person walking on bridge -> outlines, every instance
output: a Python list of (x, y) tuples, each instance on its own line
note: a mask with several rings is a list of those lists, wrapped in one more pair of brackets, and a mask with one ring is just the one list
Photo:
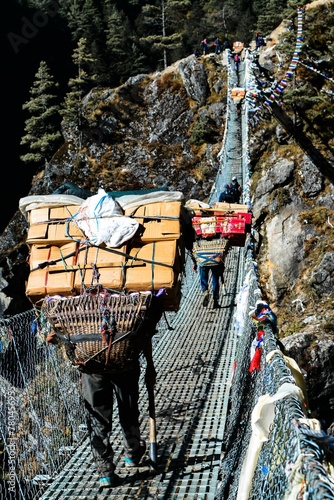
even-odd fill
[(204, 55), (206, 55), (207, 49), (207, 39), (205, 36), (201, 42), (201, 47), (203, 56)]
[(231, 203), (235, 203), (239, 204), (240, 202), (240, 198), (242, 193), (242, 189), (240, 185), (237, 180), (237, 178), (235, 175), (230, 183), (225, 185), (223, 190), (220, 194), (218, 202), (222, 202)]
[(220, 282), (224, 286), (224, 280), (225, 260), (229, 247), (229, 242), (227, 239), (226, 242), (224, 253), (217, 253), (217, 250), (211, 253), (207, 250), (202, 253), (196, 254), (200, 257), (193, 266), (194, 271), (199, 272), (200, 284), (203, 296), (202, 301), (203, 307), (207, 307), (210, 299), (209, 284), (210, 272), (211, 274), (213, 304), (213, 308), (216, 309), (220, 308), (219, 300), (220, 292)]
[(213, 43), (215, 54), (220, 54), (221, 52), (221, 39), (220, 41), (219, 37), (216, 37)]
[(234, 203), (240, 204), (240, 198), (242, 194), (242, 190), (241, 186), (238, 181), (236, 176), (234, 176), (233, 175), (231, 184), (232, 186), (234, 198)]
[[(105, 365), (103, 371), (96, 371), (83, 368), (82, 373), (82, 391), (85, 407), (87, 425), (92, 454), (99, 476), (100, 487), (109, 488), (119, 485), (122, 481), (115, 472), (114, 453), (111, 437), (113, 426), (113, 411), (114, 397), (117, 401), (119, 419), (122, 431), (125, 454), (124, 462), (126, 467), (137, 467), (146, 451), (145, 441), (141, 437), (139, 419), (140, 414), (138, 409), (140, 367), (139, 356), (138, 352), (138, 358), (132, 362), (128, 362), (123, 371), (114, 372), (112, 366)], [(146, 318), (140, 326), (137, 335), (141, 335), (145, 343), (142, 351), (146, 361), (145, 381), (147, 386), (154, 386), (156, 382), (156, 372), (153, 360), (151, 339), (156, 331), (156, 326), (162, 315), (162, 311), (158, 298), (151, 303)]]
[[(146, 443), (141, 437), (139, 418), (140, 414), (138, 405), (139, 395), (140, 362), (139, 358), (142, 351), (146, 361), (145, 383), (148, 388), (154, 386), (156, 382), (156, 372), (153, 360), (151, 339), (156, 332), (156, 326), (162, 315), (163, 311), (158, 298), (154, 297), (145, 318), (134, 334), (139, 335), (140, 339), (141, 353), (138, 349), (138, 356), (134, 355), (130, 362), (127, 357), (123, 370), (114, 370), (112, 362), (106, 364), (93, 361), (79, 367), (81, 374), (81, 386), (88, 432), (92, 454), (99, 477), (99, 484), (101, 488), (112, 488), (121, 484), (123, 480), (115, 473), (114, 452), (112, 444), (114, 398), (117, 402), (119, 419), (122, 432), (125, 454), (124, 463), (126, 467), (137, 467), (146, 451)], [(45, 340), (51, 344), (58, 343), (56, 335), (52, 331)]]
[(238, 73), (240, 60), (240, 57), (238, 53), (237, 52), (234, 56), (234, 66), (236, 73)]
[(203, 295), (202, 303), (203, 307), (208, 307), (210, 297), (209, 292), (209, 274), (211, 270), (212, 284), (213, 306), (214, 310), (220, 307), (219, 301), (220, 289), (220, 281), (222, 278), (224, 271), (224, 267), (222, 263), (220, 264), (214, 264), (210, 266), (198, 265), (199, 271), (200, 283)]

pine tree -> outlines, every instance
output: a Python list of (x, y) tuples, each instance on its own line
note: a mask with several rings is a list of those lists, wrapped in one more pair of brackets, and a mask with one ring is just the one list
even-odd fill
[(68, 25), (71, 30), (73, 40), (77, 42), (80, 38), (85, 37), (89, 45), (93, 42), (93, 40), (100, 36), (103, 31), (103, 18), (101, 13), (95, 0), (86, 0), (82, 1), (72, 0), (68, 0), (61, 2), (59, 6), (61, 14), (67, 18)]
[(124, 14), (118, 10), (116, 6), (109, 4), (107, 11), (107, 23), (108, 27), (106, 31), (106, 44), (108, 48), (108, 52), (111, 68), (112, 76), (115, 81), (115, 74), (121, 79), (128, 78), (131, 74), (132, 65), (131, 56), (132, 45), (131, 40), (131, 30), (128, 20)]
[(60, 142), (61, 136), (59, 129), (59, 105), (53, 104), (56, 100), (57, 96), (54, 92), (58, 85), (50, 74), (49, 69), (45, 61), (41, 61), (37, 72), (35, 76), (36, 78), (30, 90), (30, 99), (22, 107), (23, 110), (27, 110), (31, 116), (25, 122), (24, 129), (26, 133), (22, 138), (20, 144), (29, 148), (29, 152), (19, 157), (23, 162), (30, 163), (40, 163), (43, 159), (47, 161), (51, 156)]
[(183, 32), (184, 26), (184, 19), (183, 15), (190, 6), (189, 0), (157, 0), (154, 5), (147, 4), (143, 6), (143, 16), (142, 25), (145, 26), (147, 35), (140, 38), (141, 43), (149, 45), (152, 51), (161, 51), (163, 55), (164, 68), (166, 68), (168, 63), (167, 58), (167, 53), (182, 47)]
[(94, 59), (87, 48), (87, 41), (83, 36), (79, 41), (76, 49), (74, 49), (72, 58), (74, 63), (77, 67), (77, 76), (69, 80), (68, 85), (71, 90), (66, 94), (60, 114), (63, 116), (62, 125), (69, 125), (76, 128), (78, 132), (81, 146), (82, 103), (82, 99), (91, 88), (96, 80), (96, 76), (93, 74), (88, 74), (84, 68), (89, 68), (90, 64), (94, 63)]
[(261, 11), (259, 10), (257, 25), (257, 30), (264, 36), (270, 33), (280, 24), (283, 19), (284, 11), (286, 4), (285, 0), (276, 1), (272, 0), (267, 2)]
[(93, 60), (90, 64), (90, 73), (94, 73), (97, 78), (96, 82), (103, 84), (107, 84), (109, 80), (109, 68), (105, 32), (106, 20), (103, 6), (103, 2), (96, 2), (96, 0), (63, 0), (59, 6), (59, 13), (66, 21), (71, 31), (72, 39), (76, 45), (83, 36), (87, 42), (86, 46), (90, 48), (90, 52)]

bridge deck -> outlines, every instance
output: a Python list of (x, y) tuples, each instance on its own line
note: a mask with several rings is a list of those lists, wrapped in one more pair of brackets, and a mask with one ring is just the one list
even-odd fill
[(157, 470), (153, 471), (149, 465), (149, 433), (148, 400), (144, 381), (141, 377), (140, 393), (141, 425), (143, 437), (148, 445), (142, 466), (135, 469), (128, 469), (123, 466), (124, 459), (120, 428), (116, 413), (113, 436), (116, 470), (124, 482), (117, 488), (100, 490), (96, 471), (93, 463), (88, 441), (84, 442), (48, 489), (40, 498), (44, 500), (65, 498), (80, 499), (103, 499), (112, 497), (124, 500), (140, 498), (159, 499), (214, 499), (220, 463), (221, 447), (228, 406), (229, 390), (236, 342), (233, 326), (233, 317), (238, 289), (238, 270), (243, 259), (243, 249), (233, 248), (228, 255), (225, 275), (226, 295), (221, 294), (221, 309), (212, 309), (212, 298), (207, 309), (201, 305), (201, 294), (198, 276), (189, 267), (183, 290), (183, 297), (180, 310), (176, 313), (170, 313), (160, 321), (158, 331), (154, 338), (153, 352), (158, 376), (155, 395), (157, 438)]

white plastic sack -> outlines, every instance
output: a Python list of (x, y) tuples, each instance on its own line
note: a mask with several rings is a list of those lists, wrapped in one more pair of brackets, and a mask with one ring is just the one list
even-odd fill
[(158, 191), (140, 195), (126, 195), (116, 198), (124, 210), (138, 207), (142, 205), (147, 205), (153, 203), (162, 202), (183, 201), (184, 197), (183, 193), (178, 191)]
[(33, 195), (22, 198), (19, 201), (19, 209), (26, 219), (28, 219), (28, 212), (35, 209), (49, 207), (59, 207), (63, 206), (78, 205), (78, 210), (80, 205), (84, 202), (84, 199), (72, 195), (56, 194), (52, 194), (50, 195)]
[(77, 221), (77, 225), (84, 233), (91, 243), (98, 246), (104, 243), (109, 247), (118, 247), (122, 245), (133, 237), (139, 227), (139, 223), (135, 220), (131, 218), (123, 216), (115, 216), (113, 217), (100, 218), (88, 221), (86, 220)]
[(194, 209), (193, 210), (204, 208), (203, 209), (207, 208), (211, 208), (209, 204), (195, 199), (190, 199), (186, 202), (185, 206), (190, 209)]
[(107, 194), (104, 190), (100, 188), (97, 195), (88, 198), (84, 201), (79, 209), (78, 213), (73, 216), (72, 221), (83, 231), (85, 235), (92, 244), (97, 245), (104, 243), (109, 247), (119, 247), (134, 236), (140, 224), (134, 219), (124, 216), (124, 212), (120, 204), (111, 196)]

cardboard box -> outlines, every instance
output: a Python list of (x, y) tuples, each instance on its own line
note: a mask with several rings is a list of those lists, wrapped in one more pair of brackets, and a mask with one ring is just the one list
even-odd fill
[(217, 215), (220, 211), (227, 212), (248, 213), (249, 207), (248, 209), (248, 205), (238, 204), (229, 203), (223, 202), (215, 202), (213, 206), (214, 209), (217, 210)]
[(37, 208), (30, 211), (28, 215), (28, 221), (30, 225), (38, 224), (42, 223), (46, 223), (50, 221), (59, 222), (63, 222), (68, 219), (79, 211), (80, 207), (79, 205), (68, 205), (70, 206), (52, 207), (47, 207)]
[(83, 268), (92, 268), (92, 263), (100, 267), (119, 267), (125, 264), (126, 259), (125, 255), (127, 252), (127, 246), (125, 245), (119, 248), (109, 248), (98, 246), (92, 246), (87, 244), (79, 247), (77, 262), (78, 267)]
[(236, 215), (239, 217), (243, 218), (245, 220), (245, 224), (247, 225), (251, 225), (252, 219), (252, 214), (250, 213), (244, 213), (236, 212)]
[(242, 42), (237, 41), (233, 42), (233, 51), (236, 52), (241, 52), (244, 47), (244, 43)]
[(74, 281), (75, 271), (55, 271), (50, 268), (48, 268), (41, 270), (37, 270), (30, 272), (26, 288), (26, 296), (34, 303), (42, 299), (47, 295), (56, 295), (69, 296), (76, 295), (76, 292), (74, 288)]
[(234, 100), (234, 98), (238, 98), (242, 99), (244, 98), (246, 93), (245, 89), (241, 88), (233, 88), (231, 91), (231, 96)]
[(227, 236), (235, 234), (245, 234), (245, 220), (240, 217), (231, 217), (219, 218), (218, 216), (217, 225), (217, 233), (223, 236)]
[(181, 217), (181, 202), (176, 201), (174, 202), (163, 202), (151, 203), (146, 205), (142, 205), (137, 208), (125, 209), (125, 215), (134, 217), (143, 227), (143, 230), (138, 237), (137, 240), (144, 243), (169, 239), (178, 239), (181, 234), (180, 215)]
[(75, 225), (72, 222), (56, 223), (51, 222), (46, 224), (34, 224), (29, 227), (26, 242), (29, 244), (44, 244), (47, 242), (56, 245), (61, 245), (71, 241), (81, 241), (86, 240), (86, 237), (82, 231)]
[(48, 266), (49, 270), (56, 270), (63, 271), (68, 269), (72, 269), (75, 267), (77, 258), (77, 250), (78, 246), (75, 242), (71, 242), (64, 245), (57, 246), (53, 245), (42, 245), (34, 244), (30, 246), (30, 251), (29, 262), (30, 270), (33, 270), (37, 268), (41, 265), (46, 268), (45, 263), (50, 262), (52, 263)]
[[(178, 240), (172, 240), (170, 241), (158, 241), (154, 243), (148, 243), (144, 245), (132, 246), (129, 250), (129, 254), (135, 258), (132, 263), (129, 258), (126, 266), (126, 275), (125, 288), (127, 292), (152, 290), (157, 291), (163, 288), (171, 288), (175, 285), (180, 269)], [(138, 261), (142, 261), (142, 265), (138, 265)]]
[(192, 224), (195, 231), (196, 235), (200, 235), (204, 237), (210, 237), (215, 235), (217, 231), (216, 228), (216, 217), (214, 216), (210, 216), (206, 217), (193, 217), (192, 220)]
[(89, 268), (83, 269), (79, 269), (75, 272), (74, 285), (75, 288), (78, 293), (81, 293), (84, 287), (90, 287), (99, 284), (107, 288), (110, 288), (118, 291), (123, 289), (125, 276), (124, 273), (124, 269), (120, 267), (98, 267), (97, 265), (96, 269)]
[(248, 206), (239, 204), (231, 204), (220, 202), (215, 202), (214, 205), (214, 216), (220, 216), (224, 214), (244, 218), (246, 226), (246, 232), (250, 232), (251, 228), (252, 217), (252, 213), (248, 211)]
[(79, 207), (77, 206), (64, 206), (55, 208), (48, 207), (31, 210), (29, 214), (29, 221), (30, 225), (28, 231), (26, 242), (29, 244), (44, 244), (47, 242), (56, 245), (61, 245), (69, 242), (70, 241), (79, 241), (86, 240), (86, 237), (81, 229), (78, 228), (70, 219), (72, 215), (78, 211)]

